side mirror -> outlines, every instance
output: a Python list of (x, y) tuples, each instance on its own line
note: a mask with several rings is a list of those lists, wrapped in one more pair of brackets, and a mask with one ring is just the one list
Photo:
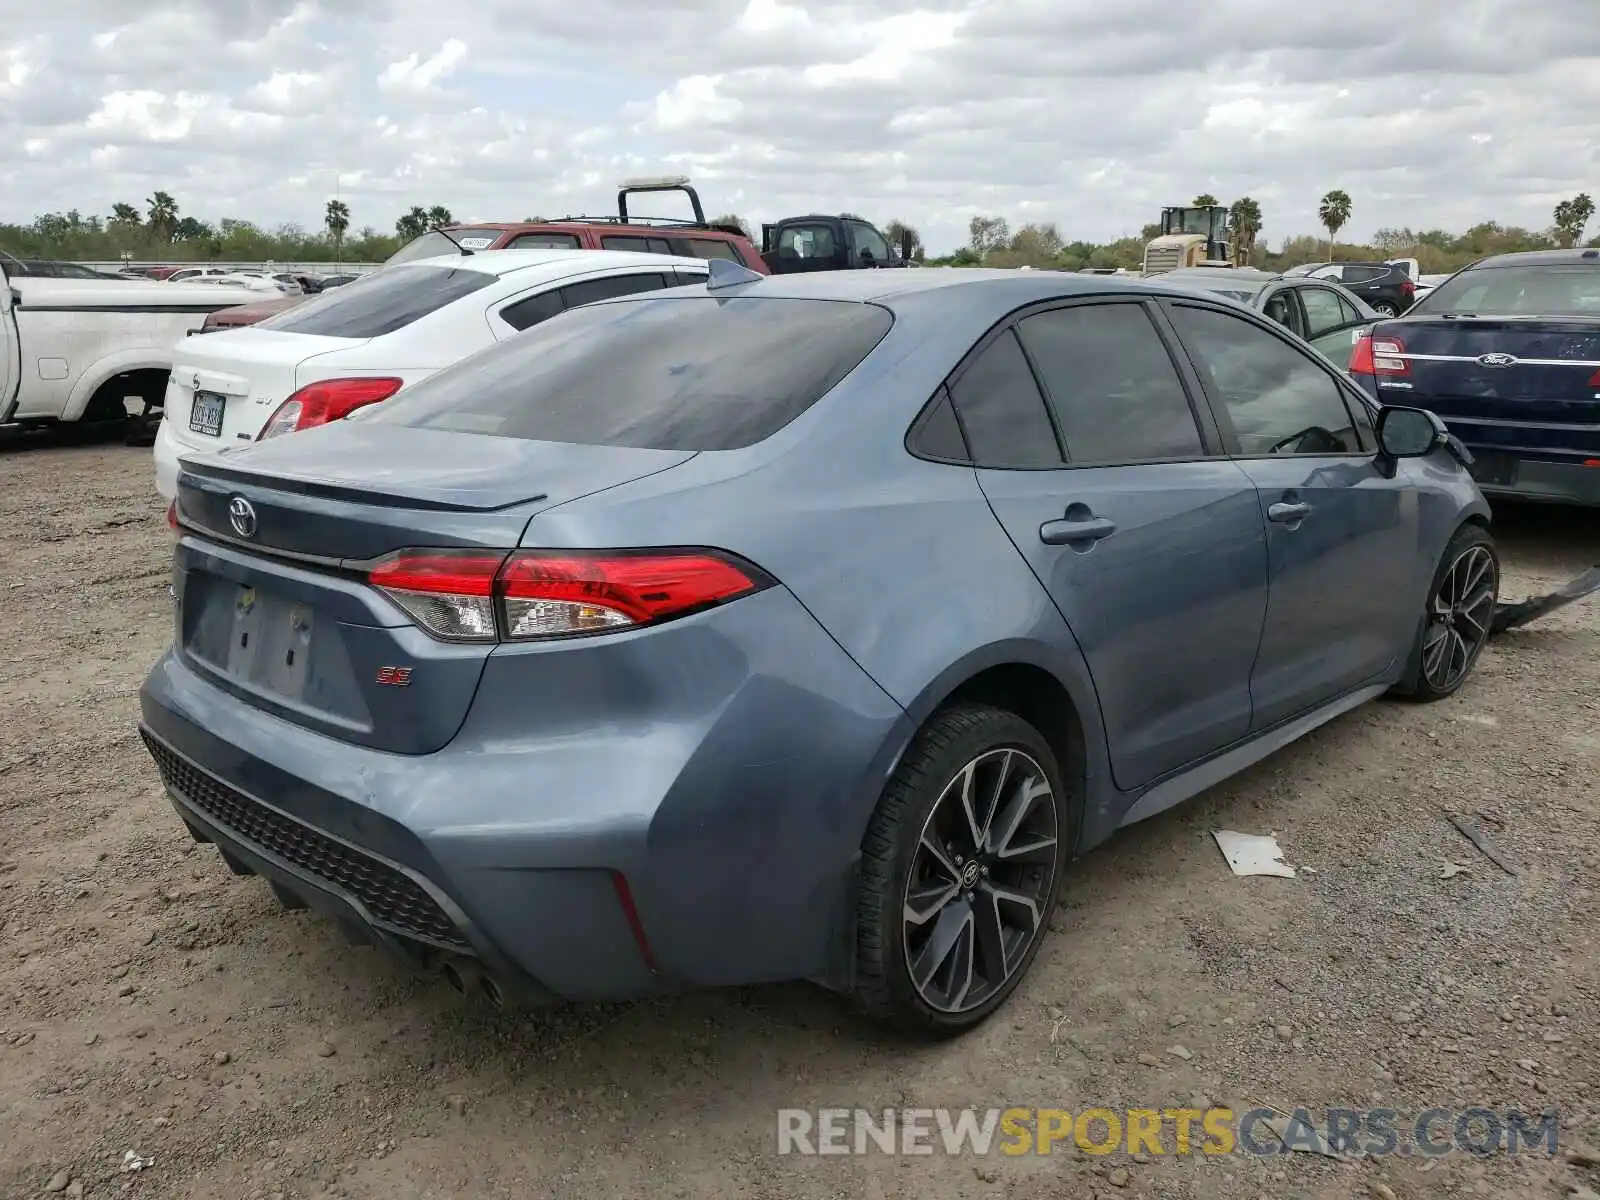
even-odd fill
[(1450, 435), (1442, 421), (1433, 413), (1422, 409), (1403, 407), (1385, 407), (1380, 410), (1376, 426), (1377, 437), (1382, 454), (1390, 459), (1413, 458), (1426, 456), (1439, 446), (1448, 443)]

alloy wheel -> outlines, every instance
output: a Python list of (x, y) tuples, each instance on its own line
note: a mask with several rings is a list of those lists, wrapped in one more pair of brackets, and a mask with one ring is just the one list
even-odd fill
[(1446, 693), (1460, 684), (1487, 640), (1497, 598), (1498, 569), (1493, 555), (1486, 546), (1475, 545), (1462, 552), (1446, 571), (1433, 597), (1422, 647), (1422, 671), (1429, 685), (1437, 692)]
[(964, 1013), (979, 1007), (1005, 987), (1024, 962), (1049, 919), (1048, 907), (1057, 872), (1059, 831), (1056, 798), (1048, 776), (1036, 759), (1021, 749), (1007, 748), (988, 750), (967, 763), (944, 787), (924, 823), (909, 871), (903, 903), (904, 952), (913, 986), (926, 1004), (945, 1013)]
[(1399, 315), (1399, 311), (1395, 306), (1386, 302), (1373, 305), (1373, 312), (1380, 317), (1391, 318)]

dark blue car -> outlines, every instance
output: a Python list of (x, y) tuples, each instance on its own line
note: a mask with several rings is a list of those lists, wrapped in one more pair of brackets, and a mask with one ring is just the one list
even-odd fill
[(1405, 317), (1380, 322), (1353, 356), (1350, 371), (1379, 403), (1423, 407), (1439, 415), (1476, 458), (1471, 470), (1486, 495), (1600, 506), (1600, 250), (1592, 248), (1503, 255), (1487, 258), (1455, 274), (1423, 298)]
[(970, 1028), (1001, 1005), (1039, 950), (1068, 864), (1119, 828), (1175, 805), (1359, 704), (1389, 692), (1431, 701), (1461, 688), (1488, 634), (1500, 577), (1485, 504), (1434, 416), (1408, 407), (1378, 411), (1342, 372), (1274, 322), (1209, 293), (1061, 273), (928, 270), (760, 277), (714, 262), (712, 284), (572, 309), (340, 423), (185, 460), (175, 504), (175, 642), (141, 689), (142, 731), (181, 818), (238, 872), (264, 875), (284, 903), (329, 911), (350, 929), (494, 998), (624, 998), (692, 987), (810, 978), (853, 995), (868, 1012), (934, 1033)]

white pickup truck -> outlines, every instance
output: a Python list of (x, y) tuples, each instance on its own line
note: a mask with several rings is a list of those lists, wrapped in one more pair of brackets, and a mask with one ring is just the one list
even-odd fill
[(175, 347), (213, 311), (259, 300), (260, 294), (243, 288), (134, 280), (73, 279), (38, 276), (8, 277), (0, 262), (0, 427), (133, 418), (138, 428), (154, 430), (153, 418), (164, 398)]

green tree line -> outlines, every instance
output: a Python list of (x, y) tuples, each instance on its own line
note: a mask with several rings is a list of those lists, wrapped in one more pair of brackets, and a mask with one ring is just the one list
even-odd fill
[[(26, 225), (0, 224), (0, 248), (19, 257), (113, 262), (126, 253), (139, 260), (194, 261), (320, 261), (381, 262), (414, 237), (454, 221), (447, 206), (413, 206), (396, 223), (392, 234), (367, 225), (353, 230), (351, 207), (340, 199), (328, 200), (318, 229), (290, 223), (268, 228), (241, 218), (222, 218), (214, 223), (184, 215), (172, 194), (158, 190), (140, 206), (120, 201), (107, 216), (85, 215), (77, 210), (42, 214)], [(1423, 273), (1447, 273), (1485, 255), (1580, 245), (1596, 207), (1585, 192), (1556, 204), (1549, 228), (1534, 230), (1487, 221), (1460, 233), (1443, 230), (1380, 229), (1369, 244), (1341, 242), (1338, 234), (1349, 225), (1355, 206), (1348, 193), (1334, 188), (1322, 198), (1317, 215), (1328, 237), (1291, 236), (1272, 249), (1262, 237), (1265, 226), (1261, 204), (1247, 196), (1227, 204), (1233, 235), (1249, 265), (1272, 271), (1312, 261), (1417, 257)], [(1068, 239), (1055, 223), (1028, 223), (1014, 229), (1001, 215), (979, 215), (970, 219), (968, 243), (950, 255), (928, 256), (918, 231), (897, 218), (880, 226), (893, 246), (909, 237), (915, 259), (931, 265), (1029, 266), (1043, 269), (1124, 268), (1134, 272), (1142, 266), (1145, 243), (1162, 232), (1159, 223), (1144, 226), (1138, 235), (1103, 243)], [(1220, 203), (1204, 192), (1192, 202), (1197, 207)], [(753, 228), (733, 213), (716, 219)], [(1586, 244), (1600, 247), (1600, 237)]]

